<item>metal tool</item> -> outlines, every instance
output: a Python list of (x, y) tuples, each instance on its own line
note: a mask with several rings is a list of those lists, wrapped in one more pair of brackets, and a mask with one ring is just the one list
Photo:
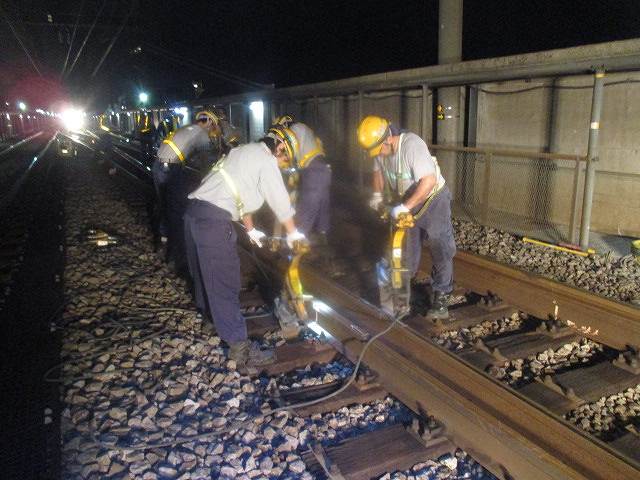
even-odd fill
[[(275, 313), (279, 321), (284, 338), (292, 338), (298, 335), (300, 327), (300, 322), (305, 323), (310, 319), (305, 304), (313, 299), (312, 295), (305, 294), (303, 286), (300, 278), (299, 268), (302, 257), (310, 251), (310, 246), (307, 240), (295, 241), (289, 257), (290, 261), (285, 278), (285, 287), (281, 293), (280, 298), (275, 299)], [(271, 237), (266, 240), (267, 247), (274, 252), (281, 251), (286, 247), (287, 249), (286, 239), (279, 237)]]
[[(412, 228), (415, 224), (414, 219), (411, 213), (401, 213), (394, 222), (389, 222), (390, 228), (390, 243), (385, 256), (376, 265), (377, 280), (379, 291), (381, 308), (394, 317), (402, 316), (410, 310), (410, 273), (407, 267), (406, 248), (405, 238), (407, 229)], [(382, 219), (391, 220), (390, 212), (384, 211)]]

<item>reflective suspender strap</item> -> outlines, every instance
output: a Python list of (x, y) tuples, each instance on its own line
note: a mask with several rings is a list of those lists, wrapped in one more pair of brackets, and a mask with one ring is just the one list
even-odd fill
[(240, 218), (244, 217), (244, 205), (242, 201), (238, 191), (233, 180), (230, 176), (224, 169), (224, 157), (212, 168), (212, 171), (221, 174), (231, 192), (234, 197), (236, 205)]
[(165, 139), (164, 141), (163, 139), (163, 143), (167, 144), (174, 152), (183, 163), (185, 159), (185, 158), (183, 154), (174, 142), (170, 139)]
[(425, 213), (432, 202), (440, 192), (444, 185), (442, 187), (438, 188), (437, 182), (441, 174), (439, 165), (434, 157), (434, 161), (436, 166), (436, 185), (432, 192), (418, 212), (414, 215), (414, 219), (417, 220)]
[(313, 157), (317, 155), (324, 155), (324, 151), (322, 143), (317, 137), (316, 139), (316, 148), (310, 151), (302, 157), (298, 163), (300, 168), (305, 168), (308, 161)]

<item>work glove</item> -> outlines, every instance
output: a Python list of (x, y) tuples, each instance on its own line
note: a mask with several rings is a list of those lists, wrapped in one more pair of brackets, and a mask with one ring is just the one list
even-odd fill
[(391, 210), (391, 215), (394, 219), (398, 219), (399, 215), (403, 213), (409, 213), (410, 211), (404, 204), (400, 204), (396, 206)]
[(298, 241), (302, 241), (306, 240), (306, 236), (302, 233), (297, 230), (297, 229), (292, 232), (287, 234), (286, 239), (287, 244), (290, 249), (294, 249), (294, 242)]
[(378, 210), (380, 206), (380, 205), (383, 201), (383, 197), (381, 192), (374, 192), (372, 196), (369, 201), (369, 207), (374, 210)]
[(260, 248), (262, 248), (263, 244), (263, 240), (267, 237), (265, 233), (254, 228), (251, 228), (253, 229), (247, 231), (247, 233), (252, 243), (256, 245)]

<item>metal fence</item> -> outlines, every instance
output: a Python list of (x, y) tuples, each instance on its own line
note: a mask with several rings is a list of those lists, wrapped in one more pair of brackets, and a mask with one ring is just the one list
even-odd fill
[(431, 145), (430, 149), (436, 156), (453, 194), (453, 216), (459, 218), (502, 229), (517, 234), (554, 242), (577, 242), (580, 215), (579, 209), (582, 198), (581, 181), (586, 160), (586, 156), (506, 150), (499, 150), (439, 145)]

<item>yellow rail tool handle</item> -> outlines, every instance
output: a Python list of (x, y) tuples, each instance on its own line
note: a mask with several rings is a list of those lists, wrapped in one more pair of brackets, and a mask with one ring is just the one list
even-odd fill
[(414, 216), (410, 213), (401, 213), (398, 217), (396, 223), (396, 229), (392, 236), (391, 255), (391, 262), (392, 272), (391, 281), (393, 289), (399, 289), (403, 287), (402, 274), (404, 270), (403, 264), (404, 256), (404, 251), (403, 246), (406, 233), (406, 229), (415, 227)]
[(291, 296), (293, 306), (299, 319), (302, 321), (308, 320), (308, 315), (305, 304), (305, 296), (304, 291), (300, 277), (299, 270), (300, 261), (303, 255), (309, 252), (310, 248), (308, 241), (295, 241), (293, 248), (294, 254), (287, 272), (287, 278), (286, 283)]

